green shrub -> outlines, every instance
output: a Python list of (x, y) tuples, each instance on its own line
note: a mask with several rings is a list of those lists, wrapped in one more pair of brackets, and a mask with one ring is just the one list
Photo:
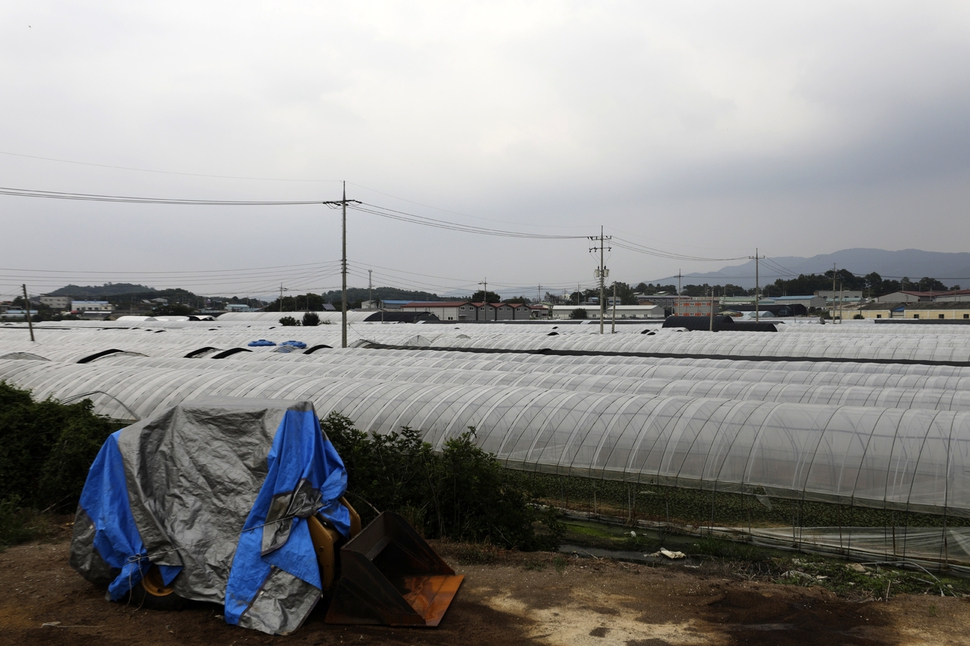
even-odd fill
[(291, 316), (285, 316), (279, 319), (279, 324), (285, 327), (294, 326), (298, 326), (299, 322), (295, 318)]
[(513, 473), (503, 469), (494, 456), (474, 445), (474, 432), (470, 431), (446, 442), (441, 454), (435, 453), (430, 445), (422, 441), (418, 432), (406, 427), (399, 432), (370, 435), (355, 428), (349, 419), (335, 412), (321, 421), (322, 428), (341, 456), (348, 471), (348, 498), (366, 522), (385, 509), (402, 513), (424, 535), (432, 538), (445, 537), (455, 540), (492, 544), (502, 547), (529, 550), (554, 548), (558, 545), (564, 529), (555, 512), (537, 506), (535, 492), (521, 486)]
[(314, 312), (306, 312), (302, 318), (302, 326), (306, 327), (309, 326), (318, 326), (320, 323), (320, 319), (318, 315)]
[(19, 504), (39, 510), (70, 512), (76, 507), (89, 467), (104, 441), (119, 425), (94, 414), (89, 399), (65, 406), (51, 399), (35, 403), (28, 392), (0, 382), (0, 500), (18, 500)]

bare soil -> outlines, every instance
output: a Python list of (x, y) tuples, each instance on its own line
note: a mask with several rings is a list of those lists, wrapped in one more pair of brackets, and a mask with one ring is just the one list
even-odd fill
[(542, 554), (501, 553), (489, 564), (461, 564), (470, 553), (467, 547), (435, 542), (435, 548), (467, 578), (439, 628), (429, 629), (330, 626), (323, 623), (323, 607), (319, 607), (301, 629), (289, 636), (270, 636), (224, 624), (219, 606), (195, 604), (176, 612), (154, 611), (104, 600), (104, 592), (81, 578), (68, 566), (68, 539), (34, 542), (0, 552), (0, 586), (6, 591), (0, 600), (0, 644), (37, 644), (84, 646), (158, 645), (371, 644), (434, 644), (466, 646), (500, 644), (667, 646), (756, 644), (845, 646), (970, 644), (970, 602), (963, 598), (903, 595), (882, 601), (857, 602), (841, 599), (821, 588), (748, 581), (735, 577), (727, 567), (713, 563), (692, 570), (676, 564), (652, 567), (613, 561)]

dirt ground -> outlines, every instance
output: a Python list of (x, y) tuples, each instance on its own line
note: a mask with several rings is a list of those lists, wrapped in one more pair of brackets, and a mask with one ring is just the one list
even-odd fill
[(462, 547), (436, 543), (437, 550), (467, 578), (439, 628), (417, 629), (330, 626), (323, 623), (323, 608), (318, 607), (304, 626), (291, 636), (274, 637), (224, 624), (220, 607), (199, 603), (177, 612), (151, 611), (104, 600), (104, 593), (81, 578), (68, 566), (68, 539), (51, 542), (37, 542), (10, 548), (0, 554), (0, 585), (6, 592), (0, 600), (0, 644), (38, 644), (84, 646), (158, 645), (371, 644), (433, 644), (469, 646), (491, 644), (668, 646), (758, 644), (782, 645), (921, 645), (970, 644), (970, 600), (924, 596), (898, 596), (887, 602), (850, 602), (822, 589), (737, 580), (716, 564), (690, 569), (677, 565), (650, 567), (606, 560), (538, 554), (508, 554), (487, 565), (461, 565)]

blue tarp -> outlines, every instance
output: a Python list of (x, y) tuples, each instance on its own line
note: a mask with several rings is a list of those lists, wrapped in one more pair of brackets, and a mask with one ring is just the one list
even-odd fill
[(181, 597), (224, 603), (226, 622), (278, 633), (290, 632), (301, 624), (320, 596), (320, 573), (305, 518), (320, 512), (343, 536), (349, 536), (349, 512), (338, 501), (346, 490), (347, 474), (341, 459), (322, 431), (312, 405), (306, 402), (261, 402), (223, 399), (212, 402), (187, 402), (109, 436), (92, 466), (80, 500), (70, 563), (90, 580), (107, 580), (110, 599), (123, 599), (152, 564), (158, 565), (164, 579)]
[(315, 413), (288, 411), (277, 433), (268, 458), (268, 474), (242, 531), (236, 551), (226, 590), (225, 615), (227, 623), (236, 624), (256, 595), (274, 567), (284, 570), (319, 589), (321, 585), (319, 569), (305, 518), (307, 509), (288, 509), (291, 524), (287, 540), (279, 546), (270, 545), (270, 551), (263, 553), (264, 535), (270, 528), (266, 524), (270, 505), (277, 497), (298, 490), (300, 484), (306, 481), (321, 498), (312, 502), (308, 509), (324, 513), (344, 536), (349, 537), (349, 512), (337, 502), (346, 490), (347, 476), (341, 460), (330, 442), (323, 439)]

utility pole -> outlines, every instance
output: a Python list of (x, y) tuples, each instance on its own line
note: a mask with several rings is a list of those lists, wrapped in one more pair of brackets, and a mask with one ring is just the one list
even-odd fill
[(833, 265), (832, 298), (832, 308), (831, 310), (832, 322), (835, 323), (835, 319), (836, 307), (835, 303), (836, 299), (836, 285), (837, 265), (835, 262)]
[(616, 283), (614, 280), (613, 287), (613, 294), (612, 317), (611, 334), (615, 334), (616, 312), (616, 306), (617, 296), (616, 298), (617, 291)]
[(845, 283), (840, 280), (839, 283), (839, 324), (843, 323), (842, 322), (842, 303), (845, 302)]
[(590, 253), (599, 250), (600, 258), (599, 266), (593, 274), (599, 278), (600, 294), (599, 302), (600, 316), (600, 335), (604, 334), (605, 302), (605, 278), (608, 274), (608, 270), (605, 266), (605, 241), (611, 239), (611, 236), (605, 236), (603, 230), (603, 226), (601, 226), (601, 232), (600, 236), (590, 236), (588, 239), (599, 242), (599, 246), (591, 248)]
[(756, 263), (756, 276), (755, 299), (755, 308), (756, 322), (760, 321), (759, 303), (760, 301), (760, 288), (759, 265), (759, 261), (765, 256), (760, 256), (757, 247), (756, 250), (756, 255), (747, 257), (750, 259), (754, 259)]
[(281, 284), (280, 289), (279, 306), (279, 310), (281, 314), (283, 310), (283, 292), (289, 290), (284, 288), (282, 283)]
[(368, 271), (369, 278), (368, 279), (369, 299), (367, 299), (373, 303), (372, 276), (372, 271), (370, 268)]
[(343, 189), (342, 194), (342, 258), (341, 262), (342, 270), (342, 348), (347, 348), (347, 245), (346, 208), (347, 204), (346, 193), (346, 182), (343, 180), (342, 185)]
[(681, 316), (681, 288), (682, 270), (678, 268), (678, 284), (676, 297), (675, 304), (675, 311), (674, 316)]
[(331, 208), (336, 208), (339, 204), (342, 208), (342, 252), (341, 263), (342, 285), (342, 347), (347, 347), (347, 244), (346, 208), (348, 203), (353, 203), (360, 204), (359, 200), (347, 200), (346, 195), (346, 181), (342, 181), (343, 191), (341, 200), (325, 201), (320, 203)]
[(713, 285), (710, 289), (710, 329), (709, 331), (713, 332), (714, 310), (714, 290)]
[(26, 317), (30, 333), (31, 342), (35, 342), (32, 324), (30, 309), (30, 303), (25, 284), (22, 284), (23, 289)]
[(487, 277), (482, 281), (478, 283), (478, 284), (483, 286), (483, 319), (487, 322), (487, 309), (488, 305), (487, 296)]

